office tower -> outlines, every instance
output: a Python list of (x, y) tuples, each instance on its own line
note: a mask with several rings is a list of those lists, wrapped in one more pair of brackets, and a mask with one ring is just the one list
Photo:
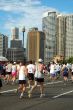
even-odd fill
[(42, 28), (45, 33), (46, 37), (45, 44), (46, 42), (45, 51), (45, 61), (47, 64), (47, 61), (53, 60), (54, 57), (59, 56), (59, 57), (61, 56), (65, 59), (70, 59), (68, 58), (73, 57), (73, 14), (62, 14), (55, 12), (51, 11), (47, 11), (49, 12), (44, 13), (44, 15), (42, 19)]
[(8, 37), (6, 35), (0, 34), (0, 56), (2, 56), (6, 57), (6, 51), (8, 47)]
[(45, 50), (45, 60), (44, 58), (45, 62), (46, 63), (47, 63), (51, 60), (53, 59), (53, 58), (56, 54), (56, 35), (57, 21), (57, 13), (54, 11), (47, 11), (49, 12), (45, 12), (43, 15), (42, 22), (42, 26), (43, 32), (44, 32), (46, 36), (45, 43), (46, 43)]
[(10, 42), (10, 48), (7, 49), (7, 57), (9, 61), (24, 61), (26, 56), (25, 55), (25, 49), (24, 49), (22, 44), (22, 40), (19, 40), (19, 28), (14, 28), (12, 31), (12, 40)]
[(40, 58), (42, 58), (44, 61), (44, 54), (45, 40), (45, 36), (44, 32), (38, 30), (38, 28), (31, 28), (28, 33), (27, 40), (27, 50), (28, 60), (31, 60), (36, 61)]
[(60, 14), (58, 15), (57, 16), (57, 29), (56, 33), (57, 39), (57, 44), (56, 42), (57, 45), (56, 46), (57, 50), (56, 53), (57, 51), (56, 55), (60, 56), (65, 57), (65, 49), (66, 35), (66, 17), (64, 15)]
[(12, 40), (9, 42), (11, 42), (10, 45), (11, 48), (18, 48), (22, 47), (22, 40), (19, 40), (19, 28), (16, 27), (12, 29)]
[(24, 49), (22, 48), (8, 48), (7, 51), (7, 57), (9, 61), (17, 61), (15, 62), (20, 61), (24, 61)]
[(19, 39), (19, 28), (16, 27), (12, 29), (12, 40)]
[(10, 47), (13, 48), (22, 48), (23, 47), (22, 44), (22, 40), (16, 39), (15, 40), (11, 40)]
[(66, 19), (66, 37), (65, 50), (65, 58), (67, 59), (71, 57), (73, 57), (73, 14), (67, 14), (69, 15), (65, 15)]

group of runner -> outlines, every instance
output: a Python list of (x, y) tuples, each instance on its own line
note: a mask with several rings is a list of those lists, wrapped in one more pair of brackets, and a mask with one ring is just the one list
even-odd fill
[(28, 92), (28, 96), (31, 97), (31, 94), (35, 87), (37, 87), (38, 82), (40, 85), (41, 98), (43, 95), (43, 89), (44, 75), (44, 67), (43, 60), (41, 59), (39, 59), (37, 63), (36, 61), (36, 65), (35, 63), (34, 65), (32, 61), (28, 61), (30, 62), (26, 65), (26, 63), (24, 62), (20, 62), (17, 66), (15, 61), (13, 64), (9, 62), (7, 64), (5, 69), (5, 73), (2, 73), (2, 69), (1, 72), (1, 77), (5, 80), (3, 81), (7, 83), (7, 84), (11, 82), (12, 80), (12, 84), (14, 84), (16, 80), (16, 78), (18, 78), (19, 86), (17, 90), (18, 91), (20, 91), (21, 92), (20, 97), (21, 98), (22, 98), (24, 93), (26, 89), (27, 80), (28, 78), (28, 83), (30, 90), (30, 92)]
[(18, 83), (19, 85), (16, 91), (17, 92), (21, 91), (20, 92), (20, 97), (21, 99), (24, 95), (24, 93), (26, 90), (27, 84), (29, 89), (28, 94), (29, 99), (32, 95), (33, 91), (37, 86), (39, 82), (40, 88), (40, 97), (41, 97), (45, 96), (44, 89), (44, 83), (45, 75), (50, 78), (50, 80), (54, 81), (55, 80), (59, 77), (62, 76), (65, 82), (68, 81), (69, 72), (71, 75), (72, 83), (73, 81), (73, 64), (63, 64), (61, 65), (57, 63), (51, 62), (47, 65), (44, 64), (42, 59), (38, 59), (38, 61), (34, 63), (31, 61), (30, 60), (28, 64), (24, 63), (26, 62), (21, 62), (18, 64), (15, 63), (17, 62), (13, 62), (13, 64), (9, 62), (7, 64), (1, 65), (0, 63), (0, 87), (1, 89), (2, 85), (1, 77), (7, 85), (9, 83), (11, 82), (12, 85), (15, 84), (17, 78), (18, 79)]

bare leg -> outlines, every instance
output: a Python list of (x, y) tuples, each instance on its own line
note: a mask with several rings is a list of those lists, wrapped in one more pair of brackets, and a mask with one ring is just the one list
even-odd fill
[(30, 98), (33, 91), (37, 86), (37, 82), (36, 80), (34, 84), (28, 93), (28, 97)]
[(44, 86), (42, 81), (40, 84), (40, 90), (41, 94), (40, 97), (41, 97), (45, 96), (44, 91)]

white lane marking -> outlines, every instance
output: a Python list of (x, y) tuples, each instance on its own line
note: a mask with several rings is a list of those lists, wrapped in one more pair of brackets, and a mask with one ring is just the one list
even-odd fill
[[(52, 82), (46, 83), (43, 85), (48, 85), (52, 84), (63, 83), (63, 81), (55, 81), (57, 82)], [(6, 93), (16, 91), (18, 89), (10, 89), (12, 90), (1, 91), (0, 93)], [(70, 78), (69, 80), (71, 80)], [(39, 84), (38, 86), (40, 86)], [(28, 88), (28, 87), (27, 86), (27, 88)]]
[[(16, 89), (10, 89), (12, 90), (1, 91), (0, 93), (6, 93), (16, 91)], [(58, 81), (56, 82), (52, 82), (44, 84), (45, 85), (53, 84), (62, 83), (64, 81)], [(38, 86), (40, 86), (39, 84)], [(28, 87), (27, 86), (27, 88), (28, 88)]]
[(73, 90), (66, 92), (55, 96), (51, 98), (57, 98), (62, 96), (73, 92)]
[(64, 81), (57, 81), (55, 82), (50, 82), (43, 85), (46, 85), (53, 84), (62, 83)]
[(1, 91), (0, 93), (6, 93), (11, 92), (17, 90), (15, 89), (10, 89), (12, 90)]

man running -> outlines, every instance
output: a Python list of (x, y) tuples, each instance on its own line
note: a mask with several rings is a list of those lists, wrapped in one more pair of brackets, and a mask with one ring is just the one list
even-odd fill
[(26, 75), (27, 77), (26, 67), (24, 63), (22, 62), (21, 61), (18, 71), (18, 76), (19, 82), (19, 86), (17, 90), (17, 91), (20, 90), (21, 94), (20, 93), (20, 98), (22, 98), (26, 89)]
[(65, 63), (62, 68), (61, 70), (63, 75), (64, 82), (67, 82), (68, 80), (68, 73), (69, 73), (68, 69), (66, 65), (66, 63)]
[(30, 89), (34, 81), (34, 78), (35, 66), (36, 65), (32, 64), (32, 61), (29, 61), (29, 64), (27, 65), (28, 77), (28, 81), (29, 87)]
[(41, 59), (39, 59), (37, 64), (36, 65), (36, 69), (34, 77), (35, 77), (35, 83), (34, 84), (28, 93), (29, 99), (31, 96), (33, 91), (37, 86), (38, 82), (40, 85), (40, 90), (41, 94), (40, 97), (43, 97), (44, 96), (43, 91), (44, 93), (44, 85), (43, 87), (44, 79), (44, 74), (43, 70), (44, 70), (43, 60)]
[(11, 75), (12, 67), (12, 63), (10, 62), (8, 62), (6, 68), (6, 72), (7, 84), (11, 81)]

